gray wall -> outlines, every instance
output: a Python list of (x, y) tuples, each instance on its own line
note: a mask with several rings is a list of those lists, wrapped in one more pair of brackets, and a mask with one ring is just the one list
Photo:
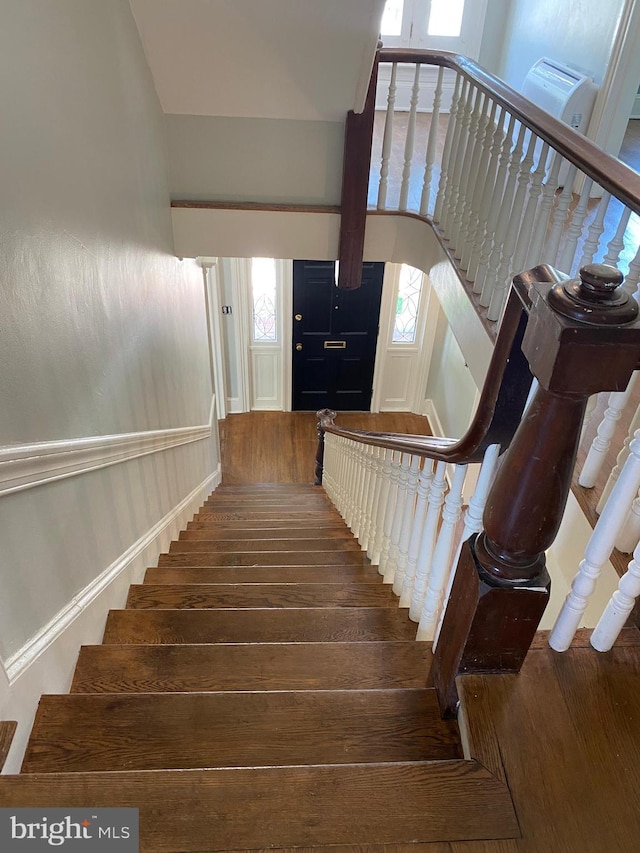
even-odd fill
[[(211, 400), (202, 274), (194, 262), (173, 257), (163, 119), (127, 0), (4, 0), (0, 32), (0, 113), (2, 117), (0, 236), (2, 255), (0, 294), (0, 447), (207, 424)], [(218, 464), (216, 437), (0, 498), (0, 657), (6, 659), (211, 473)]]
[(543, 56), (562, 62), (590, 75), (600, 84), (605, 73), (624, 0), (561, 0), (512, 0), (499, 67), (493, 69), (516, 89), (520, 88), (526, 74), (535, 61)]
[(340, 204), (341, 193), (344, 122), (335, 122), (281, 119), (172, 115), (165, 116), (171, 175), (171, 195), (174, 200), (191, 200), (301, 204)]

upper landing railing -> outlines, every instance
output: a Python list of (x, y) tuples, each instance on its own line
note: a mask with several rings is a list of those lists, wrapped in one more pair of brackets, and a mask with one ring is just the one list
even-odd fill
[[(377, 104), (371, 98), (367, 109), (375, 113), (375, 130), (368, 193), (369, 208), (418, 214), (430, 220), (487, 318), (495, 322), (501, 317), (511, 277), (542, 262), (571, 275), (580, 267), (595, 262), (618, 266), (625, 274), (624, 289), (634, 295), (640, 278), (640, 223), (631, 215), (640, 213), (640, 176), (465, 57), (445, 52), (383, 49), (379, 53)], [(386, 101), (386, 110), (375, 112)]]
[[(550, 585), (544, 553), (554, 540), (564, 511), (588, 401), (597, 392), (624, 392), (640, 360), (640, 332), (636, 301), (640, 271), (639, 230), (635, 215), (640, 213), (640, 176), (465, 58), (441, 52), (381, 50), (363, 115), (348, 117), (343, 188), (339, 287), (358, 287), (367, 203), (381, 211), (419, 215), (433, 226), (470, 297), (490, 321), (509, 322), (511, 280), (527, 318), (521, 347), (536, 382), (515, 435), (492, 439), (494, 422), (460, 443), (363, 434), (338, 429), (325, 419), (319, 432), (327, 432), (326, 486), (345, 514), (427, 636), (442, 622), (432, 672), (443, 710), (452, 711), (456, 705), (455, 674), (467, 671), (518, 670), (546, 607)], [(461, 505), (462, 470), (482, 449), (492, 453), (497, 444), (508, 448), (496, 472), (478, 480), (484, 509), (479, 533), (479, 500), (469, 502), (477, 517), (466, 519), (460, 547), (454, 545)], [(378, 137), (374, 132), (377, 71), (387, 76), (387, 108)], [(568, 623), (575, 623), (593, 574), (589, 563), (586, 583), (579, 579), (568, 602)], [(372, 145), (379, 148), (380, 169), (369, 174)], [(444, 555), (456, 565), (448, 580), (438, 558)], [(396, 110), (406, 81), (411, 91), (403, 110)], [(626, 604), (635, 590), (636, 569), (624, 592)], [(447, 496), (445, 465), (455, 463)], [(636, 484), (635, 474), (623, 479), (630, 494)], [(450, 594), (443, 617), (439, 615), (448, 585)], [(496, 349), (503, 344), (502, 326), (497, 334)], [(627, 273), (623, 281), (612, 265)], [(640, 451), (631, 443), (634, 460)]]

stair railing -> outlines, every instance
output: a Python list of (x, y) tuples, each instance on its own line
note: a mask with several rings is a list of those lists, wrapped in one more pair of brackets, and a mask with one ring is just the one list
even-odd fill
[[(386, 109), (375, 114), (382, 142), (374, 146), (369, 180), (369, 210), (415, 214), (430, 221), (466, 283), (479, 309), (493, 322), (501, 318), (511, 277), (542, 261), (572, 276), (582, 266), (595, 262), (618, 266), (626, 275), (624, 289), (635, 294), (640, 278), (640, 233), (635, 215), (640, 213), (640, 176), (470, 60), (449, 52), (382, 48), (371, 80), (378, 79), (377, 100), (379, 107), (386, 100)], [(409, 113), (400, 114), (396, 93), (402, 81), (411, 86)], [(353, 187), (345, 172), (349, 191), (342, 199), (348, 209)], [(348, 153), (349, 162), (362, 161), (364, 151)], [(375, 105), (370, 98), (368, 109), (373, 112)]]
[[(539, 266), (515, 277), (476, 414), (467, 434), (460, 440), (339, 429), (333, 422), (333, 412), (321, 411), (319, 429), (325, 446), (318, 456), (324, 486), (349, 525), (354, 528), (371, 558), (419, 624), (419, 638), (431, 637), (442, 620), (432, 672), (443, 714), (455, 713), (457, 706), (456, 676), (462, 672), (519, 671), (549, 599), (550, 585), (544, 554), (556, 537), (569, 492), (587, 401), (595, 393), (625, 389), (637, 365), (640, 348), (640, 326), (637, 303), (621, 288), (622, 276), (612, 267), (596, 264), (580, 269), (580, 279), (572, 280), (548, 266)], [(468, 463), (484, 461), (471, 504), (476, 512), (484, 504), (481, 532), (472, 514), (465, 519), (465, 531), (456, 535)], [(506, 451), (493, 479), (498, 448)], [(442, 602), (447, 590), (451, 591), (442, 617)], [(537, 382), (529, 400), (531, 374)], [(447, 465), (453, 467), (447, 484)]]

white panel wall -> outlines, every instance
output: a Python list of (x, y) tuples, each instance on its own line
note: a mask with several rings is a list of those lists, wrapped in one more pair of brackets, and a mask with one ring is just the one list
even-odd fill
[[(163, 119), (127, 0), (8, 0), (3, 4), (0, 34), (0, 108), (3, 126), (3, 153), (0, 159), (2, 266), (0, 304), (0, 455), (14, 473), (28, 467), (29, 454), (45, 451), (52, 466), (57, 448), (68, 448), (71, 460), (66, 478), (44, 483), (32, 472), (28, 488), (0, 496), (0, 675), (0, 717), (26, 721), (41, 690), (64, 691), (78, 642), (99, 642), (105, 606), (121, 606), (128, 578), (150, 564), (215, 475), (219, 461), (207, 343), (202, 272), (192, 260), (178, 261), (173, 254), (163, 133)], [(93, 453), (105, 457), (126, 445), (125, 461), (88, 471), (81, 441), (87, 437)], [(177, 433), (185, 440), (163, 450)], [(18, 746), (27, 733), (22, 725), (17, 740)]]

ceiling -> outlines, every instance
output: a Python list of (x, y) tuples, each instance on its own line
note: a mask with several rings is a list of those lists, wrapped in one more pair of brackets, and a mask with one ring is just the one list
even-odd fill
[(331, 121), (343, 120), (348, 109), (362, 110), (375, 49), (384, 0), (129, 0), (163, 110), (173, 114)]

